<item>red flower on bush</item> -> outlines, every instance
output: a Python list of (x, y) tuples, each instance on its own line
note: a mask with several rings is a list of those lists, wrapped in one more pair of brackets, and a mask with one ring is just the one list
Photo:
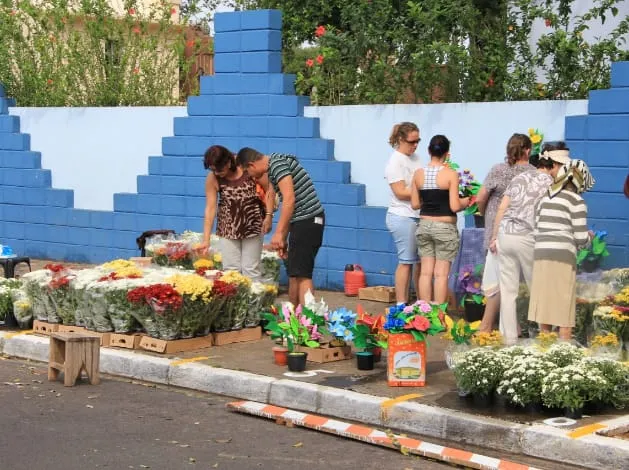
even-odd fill
[(49, 270), (53, 272), (53, 273), (57, 273), (62, 271), (66, 268), (61, 264), (58, 264), (51, 263), (44, 265), (44, 268)]
[(129, 15), (135, 15), (136, 11), (134, 8), (129, 8), (128, 11)]
[(135, 26), (132, 28), (132, 32), (135, 34), (140, 34), (141, 31), (139, 26)]
[(309, 67), (313, 67), (314, 63), (315, 62), (311, 59), (307, 59), (306, 62), (306, 66)]
[(63, 276), (59, 277), (56, 277), (51, 280), (48, 285), (53, 290), (69, 286), (70, 278), (67, 276)]
[(315, 31), (315, 35), (316, 37), (320, 37), (324, 35), (326, 32), (326, 28), (322, 25), (321, 25), (317, 27)]
[(237, 291), (237, 285), (227, 283), (218, 279), (213, 282), (212, 296), (223, 297), (231, 297), (235, 295)]
[(170, 11), (171, 13), (171, 15), (175, 15), (177, 13), (177, 9), (174, 7), (172, 7)]
[(169, 308), (172, 310), (177, 310), (182, 306), (183, 300), (182, 296), (169, 284), (155, 284), (148, 286), (143, 286), (130, 290), (127, 294), (127, 300), (132, 303), (141, 303), (145, 302), (150, 305), (154, 304), (158, 307), (164, 309)]
[(320, 54), (316, 57), (316, 61), (319, 65), (323, 63), (324, 59), (324, 56)]
[(547, 27), (551, 27), (552, 25), (552, 21), (549, 19), (545, 19), (545, 26)]

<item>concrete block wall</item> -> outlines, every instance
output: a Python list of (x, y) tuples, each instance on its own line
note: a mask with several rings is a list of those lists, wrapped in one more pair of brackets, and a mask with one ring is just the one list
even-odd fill
[(188, 116), (174, 119), (173, 135), (162, 138), (162, 156), (149, 156), (148, 175), (137, 176), (137, 193), (115, 193), (113, 212), (73, 209), (73, 191), (53, 188), (51, 171), (41, 169), (41, 154), (30, 150), (30, 136), (19, 132), (19, 118), (8, 114), (9, 101), (0, 94), (0, 241), (13, 246), (16, 251), (34, 257), (99, 263), (113, 258), (137, 256), (135, 238), (145, 230), (164, 228), (201, 231), (203, 222), (205, 169), (202, 164), (202, 155), (210, 145), (219, 144), (236, 151), (245, 145), (265, 152), (283, 152), (296, 154), (310, 174), (326, 210), (326, 228), (323, 246), (317, 258), (314, 280), (318, 288), (342, 289), (345, 264), (359, 263), (365, 268), (368, 284), (392, 284), (396, 261), (392, 239), (384, 225), (386, 208), (365, 206), (365, 186), (351, 183), (351, 164), (334, 160), (334, 142), (320, 137), (318, 119), (304, 117), (303, 110), (308, 103), (308, 98), (295, 95), (294, 76), (281, 73), (281, 12), (273, 10), (219, 13), (215, 17), (215, 75), (202, 77), (200, 96), (189, 97)]
[(589, 93), (588, 114), (583, 116), (571, 116), (566, 118), (565, 137), (573, 158), (582, 158), (590, 168), (596, 181), (593, 191), (586, 193), (585, 198), (588, 205), (588, 217), (589, 225), (596, 230), (607, 230), (609, 234), (607, 240), (611, 255), (605, 261), (605, 267), (629, 267), (629, 200), (621, 193), (625, 179), (629, 173), (629, 62), (617, 62), (612, 65), (611, 89), (594, 90)]

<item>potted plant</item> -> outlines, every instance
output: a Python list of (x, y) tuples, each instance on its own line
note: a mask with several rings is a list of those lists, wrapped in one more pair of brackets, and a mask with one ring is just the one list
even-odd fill
[(475, 403), (480, 406), (486, 406), (490, 404), (494, 393), (502, 377), (505, 366), (505, 359), (500, 352), (489, 348), (476, 348), (470, 350), (462, 355), (454, 369), (454, 374), (458, 388), (472, 394)]
[(547, 361), (543, 356), (535, 355), (521, 355), (513, 357), (513, 361), (509, 366), (505, 368), (502, 378), (496, 390), (498, 394), (506, 398), (511, 404), (527, 408), (531, 411), (539, 411), (542, 404), (542, 380), (556, 366), (551, 362)]
[(600, 268), (600, 264), (605, 257), (609, 256), (609, 252), (606, 247), (606, 243), (605, 239), (607, 235), (607, 231), (596, 231), (591, 243), (588, 247), (580, 249), (577, 254), (577, 270), (580, 272), (593, 272)]
[(389, 350), (388, 361), (388, 385), (393, 386), (425, 386), (426, 356), (426, 347), (425, 340), (428, 335), (435, 335), (445, 330), (442, 319), (445, 315), (443, 311), (444, 305), (433, 304), (420, 300), (411, 305), (400, 304), (390, 307), (383, 327), (389, 334), (387, 344)]
[(450, 369), (454, 369), (462, 354), (470, 348), (472, 337), (477, 331), (477, 325), (472, 325), (463, 319), (459, 319), (455, 324), (450, 317), (446, 315), (446, 332), (443, 337), (453, 342), (446, 349), (445, 353), (446, 363)]
[(286, 366), (288, 362), (288, 348), (284, 346), (286, 342), (285, 330), (279, 327), (280, 321), (278, 317), (278, 310), (273, 304), (268, 310), (262, 313), (262, 319), (265, 330), (268, 332), (272, 340), (276, 341), (276, 345), (272, 348), (275, 364), (281, 366)]
[(387, 347), (387, 335), (383, 328), (385, 317), (382, 315), (370, 315), (363, 310), (361, 305), (359, 304), (357, 308), (357, 317), (356, 324), (367, 326), (372, 340), (369, 345), (366, 346), (366, 351), (372, 351), (375, 363), (381, 361), (382, 349)]
[(576, 419), (581, 419), (584, 405), (588, 402), (599, 400), (603, 398), (607, 390), (607, 382), (601, 372), (594, 368), (587, 368), (581, 363), (574, 364), (552, 370), (542, 379), (542, 398), (544, 405), (563, 409), (566, 417)]
[(288, 349), (288, 367), (291, 372), (301, 372), (305, 370), (306, 366), (307, 353), (299, 350), (299, 347), (307, 347), (316, 348), (320, 346), (318, 340), (322, 338), (327, 332), (324, 327), (322, 331), (315, 318), (317, 315), (311, 310), (306, 307), (299, 306), (296, 308), (289, 301), (282, 304), (282, 316), (265, 316), (267, 322), (266, 329), (272, 333), (272, 337), (278, 335), (280, 331), (286, 341)]
[(380, 337), (374, 331), (370, 325), (360, 322), (362, 323), (357, 323), (352, 327), (353, 341), (355, 347), (363, 350), (356, 353), (357, 363), (357, 368), (360, 370), (373, 370), (375, 361), (375, 356), (374, 351), (376, 348), (380, 349), (387, 346), (386, 341)]
[(341, 347), (346, 346), (347, 342), (354, 340), (353, 331), (353, 327), (355, 326), (357, 314), (343, 307), (331, 312), (328, 316), (326, 327), (332, 336), (334, 337), (330, 343), (330, 346), (335, 347)]
[(464, 267), (457, 277), (456, 291), (462, 295), (460, 304), (464, 307), (464, 312), (465, 320), (471, 323), (482, 319), (484, 312), (486, 300), (485, 296), (481, 293), (481, 283), (484, 266), (481, 263), (475, 266), (469, 265)]

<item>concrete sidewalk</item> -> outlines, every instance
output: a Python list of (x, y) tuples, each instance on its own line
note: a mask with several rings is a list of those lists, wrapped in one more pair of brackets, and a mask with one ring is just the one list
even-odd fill
[[(600, 435), (608, 430), (629, 430), (629, 415), (601, 422), (604, 428), (597, 433), (584, 430), (584, 435), (578, 438), (569, 437), (570, 429), (555, 428), (536, 422), (528, 424), (472, 414), (430, 403), (426, 393), (419, 400), (405, 401), (386, 407), (394, 390), (397, 394), (415, 392), (424, 393), (423, 389), (389, 389), (389, 394), (379, 395), (303, 381), (283, 378), (278, 369), (275, 376), (215, 366), (198, 361), (191, 362), (155, 356), (135, 351), (101, 348), (101, 369), (103, 373), (261, 402), (420, 435), (507, 452), (593, 468), (623, 469), (629, 461), (629, 441)], [(48, 338), (22, 333), (15, 334), (2, 332), (0, 336), (0, 352), (6, 355), (44, 362), (48, 361)], [(243, 364), (252, 361), (255, 355), (252, 348), (262, 344), (264, 361), (270, 363), (270, 340), (255, 343), (217, 347), (198, 352), (212, 358), (205, 361), (221, 360), (223, 366), (227, 365), (227, 357), (238, 359)], [(330, 369), (330, 364), (326, 364), (318, 368)], [(333, 375), (324, 374), (328, 382)]]

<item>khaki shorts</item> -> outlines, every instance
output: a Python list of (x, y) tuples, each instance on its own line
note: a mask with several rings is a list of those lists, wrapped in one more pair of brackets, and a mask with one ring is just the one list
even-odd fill
[(421, 217), (416, 235), (420, 257), (425, 258), (435, 258), (438, 260), (453, 262), (458, 254), (460, 239), (458, 230), (456, 224), (422, 219)]

